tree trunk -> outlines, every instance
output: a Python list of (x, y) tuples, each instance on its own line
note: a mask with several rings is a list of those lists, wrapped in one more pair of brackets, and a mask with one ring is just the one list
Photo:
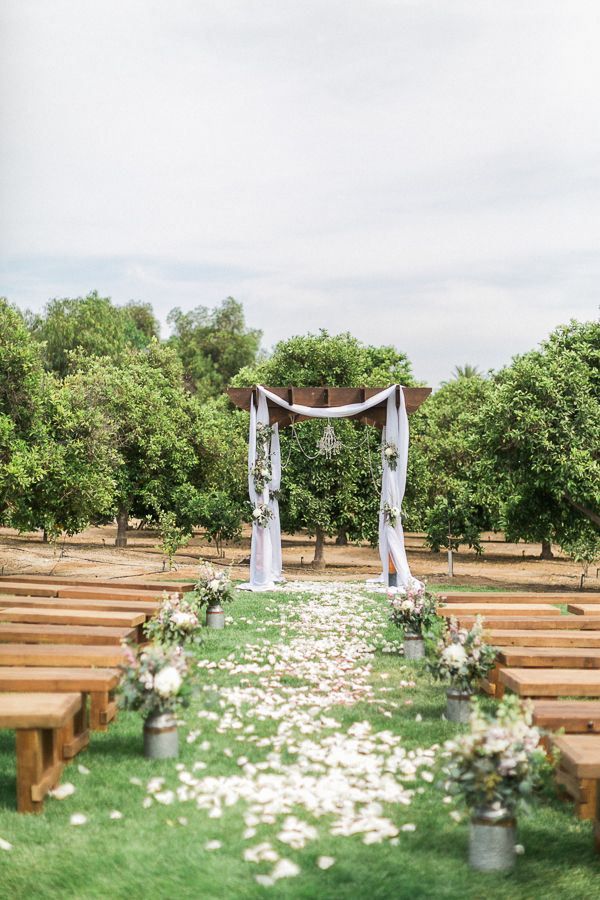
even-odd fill
[(336, 545), (341, 546), (348, 546), (348, 539), (347, 534), (344, 530), (340, 530), (337, 535), (336, 541)]
[(325, 568), (324, 555), (325, 534), (323, 529), (317, 526), (316, 531), (315, 551), (312, 565), (316, 568), (321, 569)]
[(550, 560), (554, 558), (552, 551), (552, 546), (550, 541), (544, 540), (546, 541), (542, 541), (542, 548), (540, 558), (544, 560)]
[(48, 534), (46, 529), (43, 529), (42, 542), (44, 543), (48, 543)]
[(115, 543), (115, 547), (127, 547), (128, 510), (125, 506), (121, 506), (118, 511), (117, 518), (117, 535)]
[(600, 515), (596, 512), (572, 499), (570, 495), (567, 492), (564, 496), (568, 503), (598, 527), (600, 527)]

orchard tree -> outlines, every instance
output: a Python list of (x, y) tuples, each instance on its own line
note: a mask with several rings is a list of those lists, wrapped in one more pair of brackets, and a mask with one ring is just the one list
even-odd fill
[(482, 407), (482, 448), (491, 477), (500, 482), (504, 503), (505, 531), (508, 539), (543, 543), (543, 556), (549, 557), (552, 541), (565, 548), (586, 541), (593, 545), (600, 529), (600, 321), (572, 322), (555, 330), (539, 349), (514, 358), (512, 364), (495, 375), (493, 388)]
[[(324, 421), (312, 420), (298, 424), (294, 432), (289, 428), (281, 430), (281, 455), (284, 468), (280, 509), (282, 528), (290, 534), (303, 528), (316, 537), (314, 566), (324, 566), (324, 538), (343, 531), (351, 540), (368, 539), (373, 543), (377, 542), (379, 514), (379, 480), (381, 476), (380, 447), (381, 433), (378, 429), (349, 420), (334, 420), (335, 431), (343, 446), (341, 452), (329, 460), (317, 454), (317, 442), (323, 433)], [(277, 344), (271, 357), (255, 366), (243, 369), (234, 380), (236, 386), (250, 386), (257, 383), (276, 386), (294, 385), (299, 387), (316, 385), (384, 387), (395, 382), (410, 386), (414, 383), (407, 356), (390, 347), (368, 347), (349, 334), (331, 335), (323, 330), (318, 333), (295, 337)]]
[(174, 332), (169, 340), (181, 359), (188, 383), (202, 400), (223, 393), (233, 377), (243, 367), (253, 364), (256, 359), (262, 335), (261, 331), (247, 328), (242, 305), (231, 297), (212, 310), (202, 305), (187, 313), (178, 308), (173, 309), (167, 319)]
[(101, 297), (94, 291), (84, 297), (53, 299), (47, 304), (42, 314), (29, 314), (29, 322), (32, 334), (36, 341), (42, 344), (42, 357), (47, 369), (63, 377), (72, 369), (71, 356), (72, 351), (78, 351), (88, 356), (116, 358), (128, 347), (142, 348), (146, 346), (158, 326), (149, 306), (145, 304), (133, 303), (125, 307), (116, 307), (108, 297)]

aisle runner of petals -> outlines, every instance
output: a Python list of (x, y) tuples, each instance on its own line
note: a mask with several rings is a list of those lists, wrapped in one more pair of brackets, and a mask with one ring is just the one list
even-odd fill
[[(202, 774), (207, 764), (200, 760), (190, 767), (178, 764), (179, 785), (168, 788), (163, 778), (154, 778), (147, 784), (144, 805), (193, 803), (211, 818), (220, 819), (224, 809), (244, 800), (244, 839), (251, 842), (259, 825), (274, 826), (273, 840), (298, 850), (319, 838), (319, 828), (337, 836), (361, 835), (365, 845), (398, 840), (399, 832), (415, 830), (410, 822), (400, 826), (392, 822), (390, 804), (408, 808), (420, 783), (433, 781), (432, 768), (437, 747), (407, 751), (401, 745), (401, 738), (388, 730), (374, 731), (368, 721), (354, 723), (344, 731), (331, 713), (334, 709), (366, 701), (388, 718), (393, 715), (391, 710), (411, 701), (401, 694), (415, 684), (409, 680), (395, 681), (394, 685), (373, 686), (372, 660), (376, 651), (397, 652), (398, 644), (386, 644), (380, 636), (388, 620), (385, 605), (354, 585), (304, 582), (285, 585), (285, 594), (294, 593), (293, 601), (265, 608), (279, 616), (265, 623), (266, 627), (276, 625), (290, 643), (274, 643), (262, 638), (217, 663), (203, 659), (197, 664), (204, 672), (206, 697), (218, 695), (219, 712), (203, 708), (197, 715), (221, 734), (231, 733), (236, 742), (265, 751), (255, 763), (229, 749), (224, 754), (236, 758), (239, 773), (225, 776)], [(271, 841), (248, 845), (243, 858), (250, 862), (276, 864), (270, 874), (255, 876), (264, 886), (300, 871), (294, 862), (281, 858)], [(207, 682), (214, 668), (229, 673), (230, 685), (224, 686)], [(273, 723), (273, 734), (266, 738), (255, 734), (257, 723)], [(199, 727), (187, 735), (189, 744), (206, 735), (206, 728)], [(319, 857), (320, 868), (332, 866), (332, 857)], [(218, 849), (220, 841), (209, 841), (204, 849)], [(208, 751), (211, 743), (204, 739), (198, 749)], [(302, 808), (312, 821), (298, 818)]]

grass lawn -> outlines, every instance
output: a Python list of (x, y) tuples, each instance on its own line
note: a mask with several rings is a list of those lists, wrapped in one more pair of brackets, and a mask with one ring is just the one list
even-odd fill
[[(571, 806), (547, 796), (532, 817), (520, 820), (518, 840), (526, 850), (509, 876), (475, 874), (466, 864), (467, 822), (454, 823), (440, 790), (421, 776), (430, 769), (417, 766), (416, 777), (387, 775), (409, 792), (407, 804), (373, 801), (369, 814), (400, 829), (397, 836), (366, 844), (364, 830), (347, 836), (329, 833), (336, 814), (311, 815), (311, 788), (295, 808), (269, 822), (249, 810), (264, 802), (262, 798), (236, 800), (236, 793), (273, 771), (294, 791), (304, 779), (323, 778), (331, 788), (343, 766), (348, 782), (347, 796), (332, 795), (334, 802), (361, 809), (353, 790), (382, 790), (377, 785), (390, 746), (416, 752), (414, 760), (455, 733), (455, 727), (443, 720), (444, 691), (424, 674), (419, 663), (410, 665), (382, 648), (399, 637), (385, 619), (384, 600), (347, 584), (340, 587), (340, 617), (336, 619), (336, 588), (324, 585), (332, 596), (323, 600), (298, 590), (262, 595), (241, 594), (228, 612), (233, 619), (224, 632), (208, 632), (199, 651), (198, 688), (180, 731), (180, 760), (147, 762), (141, 755), (141, 722), (135, 714), (123, 713), (107, 734), (92, 734), (91, 747), (66, 769), (62, 780), (72, 782), (77, 791), (63, 801), (48, 799), (42, 816), (16, 815), (13, 733), (0, 731), (0, 837), (14, 845), (12, 851), (0, 852), (0, 897), (5, 898), (261, 898), (487, 898), (573, 898), (598, 896), (600, 865), (592, 850), (592, 825), (574, 819)], [(298, 865), (300, 872), (266, 887), (254, 878), (269, 876), (274, 862), (246, 862), (243, 852), (267, 841), (280, 857)], [(288, 813), (317, 830), (297, 848), (277, 839)], [(340, 638), (365, 654), (351, 663), (335, 654)], [(146, 784), (157, 776), (164, 777), (159, 803)], [(351, 758), (356, 734), (358, 754), (366, 774), (358, 776)], [(69, 824), (72, 813), (84, 813), (88, 822), (80, 827)], [(326, 871), (317, 866), (320, 856), (336, 859)], [(185, 800), (185, 777), (194, 779), (190, 799)], [(179, 783), (184, 798), (168, 802)], [(370, 776), (368, 763), (377, 758), (380, 769)], [(329, 753), (343, 754), (338, 768)], [(204, 848), (209, 841), (221, 842), (217, 849)], [(114, 809), (123, 814), (121, 819), (109, 818)], [(374, 741), (371, 755), (363, 752)]]

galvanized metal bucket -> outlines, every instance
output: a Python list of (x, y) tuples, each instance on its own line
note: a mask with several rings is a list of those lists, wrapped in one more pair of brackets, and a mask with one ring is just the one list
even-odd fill
[(494, 809), (490, 807), (484, 807), (475, 811), (470, 823), (469, 862), (471, 867), (479, 871), (508, 871), (514, 867), (516, 856), (515, 848), (516, 830), (516, 822), (508, 810), (504, 808)]
[(179, 746), (177, 725), (174, 716), (170, 713), (164, 713), (150, 716), (144, 721), (144, 757), (151, 759), (157, 759), (176, 758), (179, 753)]
[(451, 688), (447, 690), (446, 719), (449, 721), (462, 724), (468, 724), (471, 710), (470, 700), (472, 696), (472, 692), (464, 692)]
[(408, 632), (404, 634), (404, 657), (408, 660), (419, 660), (423, 658), (425, 654), (424, 641), (421, 635)]
[(206, 616), (206, 625), (208, 628), (219, 629), (223, 629), (225, 625), (225, 616), (224, 611), (219, 602), (208, 606)]

